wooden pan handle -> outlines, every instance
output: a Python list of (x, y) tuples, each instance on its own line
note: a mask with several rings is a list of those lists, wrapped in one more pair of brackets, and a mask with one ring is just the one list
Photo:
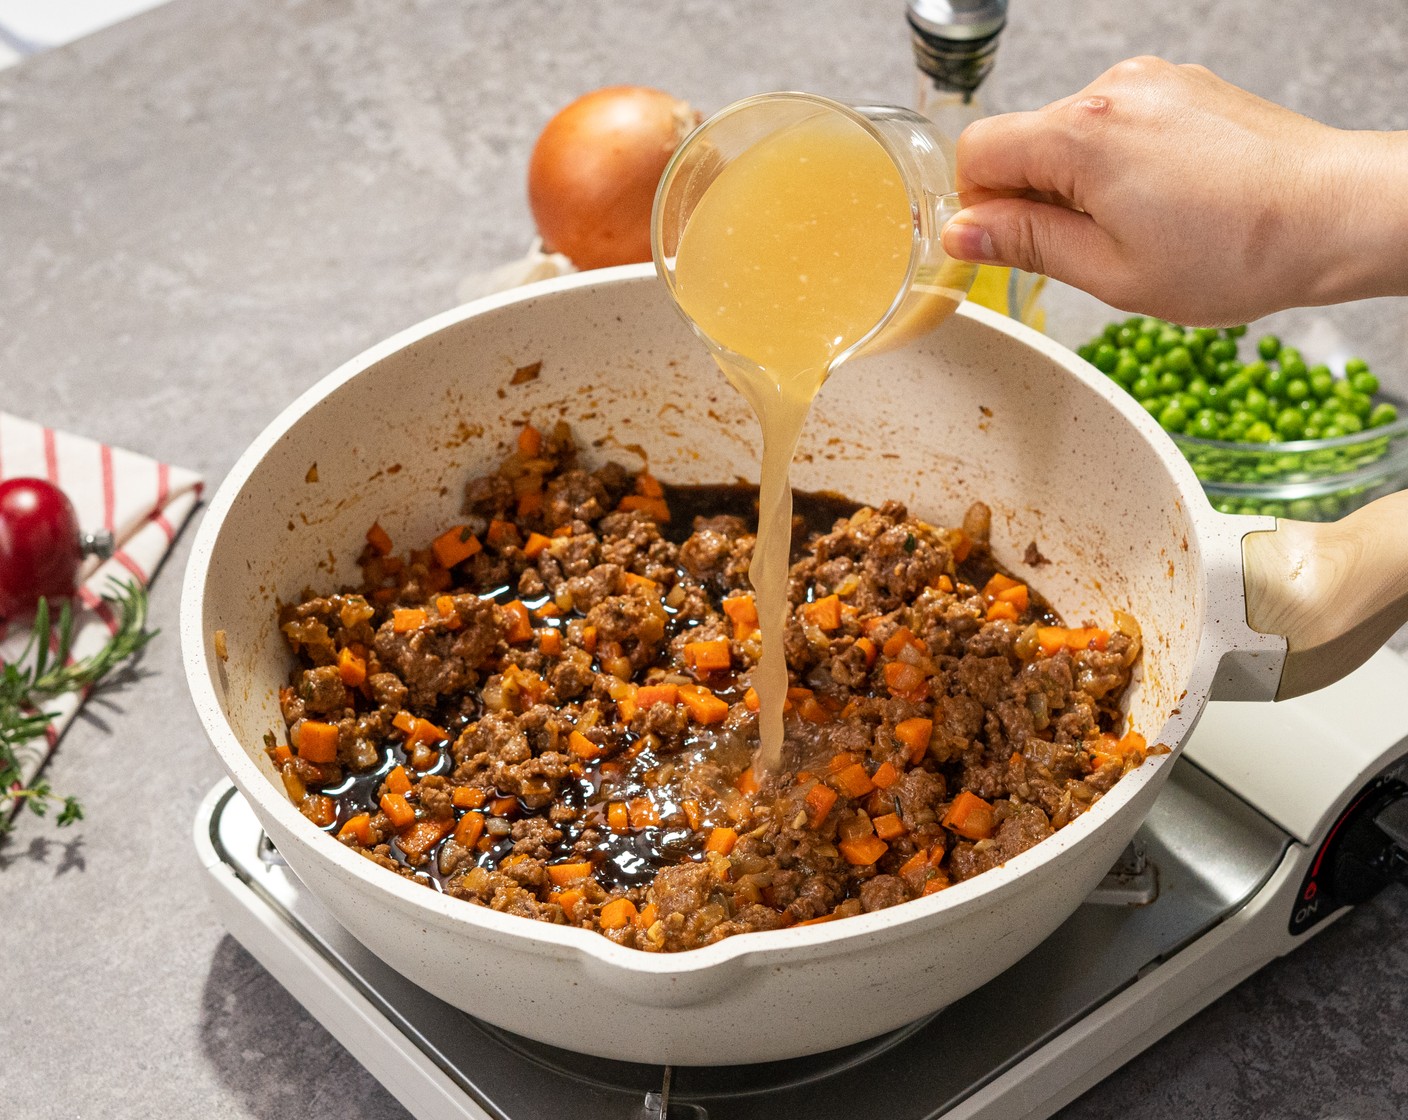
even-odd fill
[(1368, 659), (1408, 618), (1408, 490), (1384, 497), (1335, 522), (1319, 523), (1280, 520), (1273, 531), (1250, 533), (1242, 541), (1248, 625), (1255, 631), (1285, 636), (1288, 648), (1276, 700), (1285, 699), (1319, 689), (1343, 677)]

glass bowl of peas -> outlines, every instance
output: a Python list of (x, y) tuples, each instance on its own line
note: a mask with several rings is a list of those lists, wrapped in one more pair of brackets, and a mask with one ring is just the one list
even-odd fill
[(1214, 507), (1224, 512), (1264, 514), (1301, 520), (1334, 520), (1381, 495), (1408, 486), (1408, 419), (1400, 419), (1400, 404), (1380, 392), (1378, 379), (1361, 359), (1350, 358), (1339, 377), (1325, 364), (1307, 365), (1299, 351), (1270, 334), (1256, 342), (1254, 354), (1242, 352), (1247, 327), (1188, 329), (1145, 316), (1109, 324), (1106, 329), (1077, 352), (1127, 391), (1161, 424), (1189, 461)]

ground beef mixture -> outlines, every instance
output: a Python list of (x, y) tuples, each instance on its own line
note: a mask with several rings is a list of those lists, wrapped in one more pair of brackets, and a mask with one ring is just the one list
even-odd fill
[(294, 802), (338, 840), (388, 869), (475, 904), (542, 921), (579, 925), (642, 951), (683, 951), (737, 933), (833, 920), (914, 900), (1002, 863), (1073, 820), (1146, 754), (1143, 738), (1125, 728), (1119, 705), (1141, 646), (1135, 621), (1117, 613), (1112, 628), (1064, 627), (1034, 591), (1001, 573), (989, 552), (987, 509), (975, 504), (960, 527), (938, 528), (912, 518), (898, 502), (874, 508), (817, 500), (823, 527), (795, 534), (786, 650), (791, 678), (784, 773), (755, 774), (757, 696), (748, 685), (761, 648), (746, 570), (754, 539), (738, 489), (667, 490), (647, 473), (581, 467), (570, 431), (563, 424), (544, 434), (529, 426), (500, 470), (467, 485), (462, 519), (424, 548), (399, 552), (379, 525), (369, 531), (361, 585), (282, 607), (279, 623), (299, 664), (281, 698), (288, 745), (270, 737), (269, 751)]

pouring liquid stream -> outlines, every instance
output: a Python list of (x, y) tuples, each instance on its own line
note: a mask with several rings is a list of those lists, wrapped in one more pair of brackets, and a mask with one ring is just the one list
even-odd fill
[[(915, 228), (910, 198), (896, 166), (880, 143), (856, 122), (834, 114), (818, 114), (780, 130), (744, 152), (710, 183), (682, 231), (676, 258), (676, 300), (711, 343), (714, 356), (729, 381), (745, 396), (760, 421), (763, 439), (758, 533), (750, 569), (762, 638), (762, 656), (751, 678), (759, 697), (760, 749), (753, 768), (760, 780), (781, 770), (788, 675), (783, 642), (790, 611), (787, 595), (792, 513), (790, 466), (810, 405), (825, 380), (891, 313), (898, 299), (909, 290)], [(885, 328), (906, 334), (933, 326), (953, 310), (962, 294), (936, 283), (931, 294)]]

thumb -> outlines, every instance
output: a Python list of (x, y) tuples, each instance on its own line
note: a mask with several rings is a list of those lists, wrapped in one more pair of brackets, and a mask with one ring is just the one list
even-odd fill
[(969, 262), (1006, 266), (1044, 275), (1083, 289), (1099, 281), (1113, 259), (1112, 244), (1088, 214), (1059, 205), (1022, 198), (996, 198), (979, 202), (960, 211), (944, 227), (941, 234), (943, 249), (952, 257)]

